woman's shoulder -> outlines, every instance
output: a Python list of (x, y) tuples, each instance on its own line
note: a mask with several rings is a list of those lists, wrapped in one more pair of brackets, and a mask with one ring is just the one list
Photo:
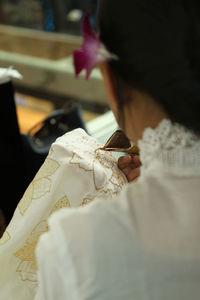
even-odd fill
[(122, 192), (114, 199), (103, 196), (88, 204), (82, 207), (74, 208), (65, 208), (53, 214), (49, 219), (49, 233), (54, 241), (57, 240), (56, 244), (65, 244), (65, 246), (73, 252), (76, 248), (78, 249), (83, 248), (92, 243), (95, 248), (106, 242), (107, 244), (111, 242), (117, 241), (129, 235), (132, 235), (134, 230), (129, 204), (130, 201), (127, 188), (124, 188)]
[(98, 198), (92, 202), (80, 207), (63, 209), (54, 214), (49, 220), (50, 229), (56, 226), (60, 227), (61, 231), (63, 227), (64, 232), (66, 232), (65, 229), (70, 227), (74, 229), (79, 231), (84, 227), (88, 230), (90, 228), (94, 230), (100, 226), (101, 228), (109, 226), (113, 222), (120, 220), (127, 220), (127, 215), (130, 213), (128, 208), (129, 202), (129, 194), (126, 186), (119, 194), (119, 195), (113, 198), (103, 195)]

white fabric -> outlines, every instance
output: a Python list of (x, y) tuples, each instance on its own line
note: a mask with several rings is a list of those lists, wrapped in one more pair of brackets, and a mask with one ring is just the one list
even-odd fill
[(22, 75), (16, 70), (11, 67), (7, 68), (0, 68), (0, 84), (3, 84), (8, 82), (13, 78), (22, 79)]
[(143, 165), (143, 169), (144, 168), (154, 167), (156, 163), (162, 167), (177, 175), (186, 176), (200, 175), (200, 157), (199, 153), (200, 145), (200, 138), (190, 131), (182, 126), (178, 124), (174, 124), (169, 120), (163, 120), (156, 129), (147, 128), (144, 132), (143, 139), (139, 142), (140, 154)]
[(116, 160), (111, 153), (95, 150), (104, 145), (99, 143), (93, 138), (89, 136), (81, 129), (78, 129), (66, 134), (55, 142), (52, 146), (49, 154), (45, 162), (28, 188), (19, 204), (11, 221), (5, 233), (0, 241), (0, 300), (30, 300), (34, 298), (37, 288), (37, 266), (35, 256), (35, 248), (41, 234), (48, 230), (47, 218), (55, 212), (55, 211), (64, 207), (74, 207), (83, 206), (102, 195), (108, 195), (109, 199), (115, 197), (120, 191), (122, 187), (126, 182), (126, 179), (117, 167)]
[[(156, 130), (146, 129), (142, 141), (140, 141), (141, 157), (143, 165), (140, 178), (136, 182), (126, 185), (115, 199), (110, 199), (104, 195), (82, 208), (64, 209), (57, 212), (49, 219), (50, 231), (41, 236), (37, 249), (39, 287), (35, 300), (123, 300), (195, 300), (200, 298), (200, 172), (200, 139), (179, 125), (173, 125), (170, 121), (164, 120)], [(80, 184), (78, 176), (76, 193)]]

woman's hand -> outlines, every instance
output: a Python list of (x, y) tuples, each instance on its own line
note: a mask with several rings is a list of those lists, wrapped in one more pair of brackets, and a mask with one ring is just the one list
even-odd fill
[(130, 182), (131, 182), (138, 178), (140, 174), (140, 168), (141, 164), (139, 155), (129, 155), (127, 156), (123, 156), (119, 158), (118, 162), (118, 166), (120, 170), (124, 173), (129, 183)]

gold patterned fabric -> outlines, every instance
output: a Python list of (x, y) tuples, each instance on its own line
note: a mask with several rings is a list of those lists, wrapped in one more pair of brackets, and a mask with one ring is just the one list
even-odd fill
[(13, 300), (26, 300), (33, 299), (37, 289), (37, 266), (35, 256), (35, 249), (40, 236), (48, 230), (47, 220), (54, 212), (60, 209), (70, 209), (70, 207), (77, 207), (82, 205), (86, 205), (100, 196), (107, 195), (111, 198), (115, 197), (120, 191), (122, 187), (126, 182), (126, 179), (117, 167), (116, 160), (110, 153), (95, 149), (102, 147), (95, 139), (89, 136), (81, 129), (77, 129), (59, 138), (52, 146), (47, 158), (32, 182), (27, 189), (16, 210), (12, 219), (3, 236), (0, 240), (0, 264), (1, 268), (0, 277), (0, 299)]

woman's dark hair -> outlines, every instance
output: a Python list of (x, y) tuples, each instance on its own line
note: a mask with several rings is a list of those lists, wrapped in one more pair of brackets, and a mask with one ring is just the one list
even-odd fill
[[(119, 57), (118, 61), (114, 60), (109, 63), (117, 82), (125, 83), (133, 88), (149, 94), (161, 105), (173, 122), (177, 122), (192, 130), (200, 135), (200, 0), (102, 0), (100, 5), (99, 14), (99, 25), (100, 37), (102, 41), (110, 51)], [(126, 99), (119, 96), (119, 106), (121, 106)]]

